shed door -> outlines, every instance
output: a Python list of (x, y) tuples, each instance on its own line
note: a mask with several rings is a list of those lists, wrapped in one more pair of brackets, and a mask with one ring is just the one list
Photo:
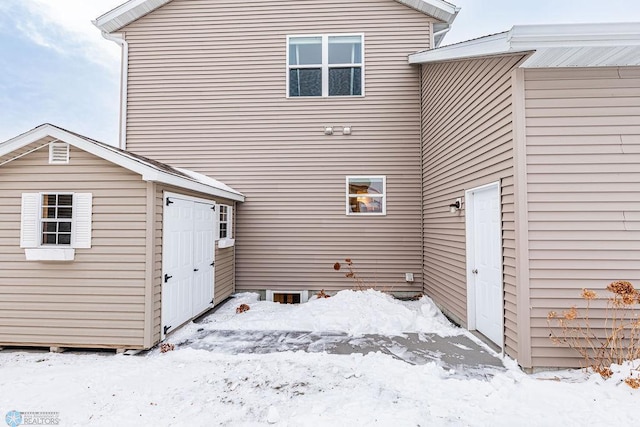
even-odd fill
[(213, 299), (214, 281), (214, 251), (215, 203), (204, 203), (172, 196), (167, 196), (165, 200), (163, 232), (163, 241), (162, 332), (166, 334), (211, 307)]
[(500, 192), (499, 183), (494, 184), (467, 192), (467, 213), (470, 217), (467, 222), (469, 228), (467, 244), (471, 246), (468, 251), (469, 256), (468, 264), (471, 274), (470, 294), (468, 298), (470, 304), (474, 306), (470, 313), (475, 313), (475, 322), (470, 321), (472, 330), (475, 323), (475, 329), (500, 346), (503, 344), (503, 327), (504, 315), (503, 310), (502, 257), (500, 200)]

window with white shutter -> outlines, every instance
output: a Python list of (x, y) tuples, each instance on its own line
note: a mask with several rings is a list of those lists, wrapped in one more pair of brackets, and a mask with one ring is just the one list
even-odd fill
[(22, 193), (21, 229), (20, 247), (24, 248), (27, 260), (44, 261), (68, 261), (73, 260), (75, 253), (75, 248), (91, 248), (92, 210), (92, 193), (84, 193), (46, 192), (48, 193)]

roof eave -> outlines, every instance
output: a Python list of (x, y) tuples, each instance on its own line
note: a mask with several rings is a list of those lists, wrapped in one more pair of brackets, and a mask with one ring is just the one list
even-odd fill
[(222, 188), (218, 188), (184, 177), (159, 170), (138, 159), (108, 148), (49, 124), (43, 124), (31, 130), (0, 144), (0, 157), (10, 153), (27, 145), (49, 136), (68, 143), (98, 157), (102, 158), (124, 168), (141, 175), (143, 180), (158, 182), (204, 193), (213, 196), (221, 197), (237, 201), (244, 202), (245, 196), (238, 192), (232, 192)]

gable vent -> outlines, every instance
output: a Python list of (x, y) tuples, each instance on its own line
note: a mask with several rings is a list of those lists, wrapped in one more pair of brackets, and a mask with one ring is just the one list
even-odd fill
[(69, 164), (69, 144), (63, 142), (55, 141), (50, 143), (49, 148), (49, 164)]

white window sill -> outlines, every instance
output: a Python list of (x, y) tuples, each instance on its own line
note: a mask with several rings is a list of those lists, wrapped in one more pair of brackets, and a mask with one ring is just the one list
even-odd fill
[(33, 248), (29, 249), (25, 249), (26, 261), (73, 261), (75, 256), (75, 249), (71, 248)]
[(235, 244), (235, 239), (232, 239), (227, 238), (223, 239), (220, 239), (218, 242), (218, 248), (222, 249), (224, 248), (233, 247)]

